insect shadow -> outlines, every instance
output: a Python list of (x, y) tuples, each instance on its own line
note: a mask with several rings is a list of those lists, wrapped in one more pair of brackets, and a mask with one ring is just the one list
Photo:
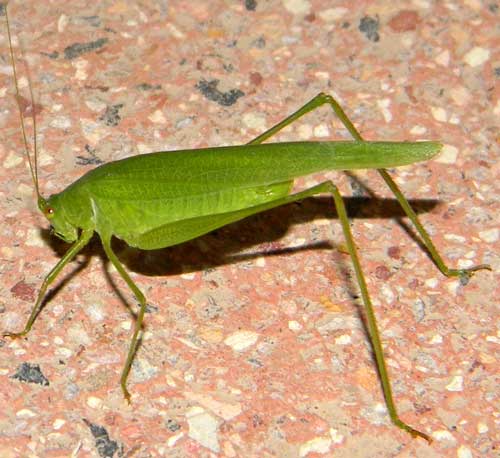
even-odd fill
[[(299, 247), (283, 247), (277, 243), (293, 225), (311, 222), (319, 218), (333, 219), (337, 217), (330, 197), (314, 197), (257, 214), (182, 244), (156, 250), (146, 251), (130, 247), (120, 240), (114, 238), (113, 246), (122, 263), (130, 270), (145, 276), (174, 276), (184, 273), (195, 272), (263, 257), (290, 255), (303, 251), (332, 249), (339, 248), (330, 240), (313, 241)], [(367, 187), (361, 184), (363, 190), (370, 197), (346, 197), (345, 201), (349, 218), (373, 219), (378, 218), (395, 219), (414, 241), (425, 249), (414, 231), (402, 219), (405, 215), (396, 199), (377, 198)], [(77, 261), (77, 266), (65, 274), (55, 287), (50, 290), (43, 302), (39, 312), (47, 305), (72, 278), (85, 269), (92, 257), (97, 256), (101, 258), (108, 281), (130, 313), (135, 316), (130, 304), (130, 299), (123, 295), (121, 287), (109, 273), (107, 266), (109, 262), (102, 248), (98, 237), (94, 236), (90, 243), (81, 251)], [(67, 244), (51, 235), (48, 227), (41, 230), (42, 238), (60, 257), (67, 251)], [(416, 199), (409, 202), (417, 213), (427, 213), (438, 205), (440, 201), (433, 199)], [(348, 275), (344, 275), (348, 292), (354, 299), (358, 296), (356, 286)], [(258, 246), (263, 244), (268, 244), (267, 249), (241, 254), (253, 246)], [(345, 266), (339, 266), (340, 272), (347, 272), (347, 262)]]

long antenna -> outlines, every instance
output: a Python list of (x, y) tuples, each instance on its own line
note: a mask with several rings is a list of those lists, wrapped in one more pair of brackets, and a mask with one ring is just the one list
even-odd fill
[(4, 4), (3, 6), (7, 28), (7, 32), (10, 56), (13, 72), (16, 94), (16, 99), (18, 106), (25, 152), (29, 165), (31, 175), (38, 199), (39, 201), (41, 197), (39, 190), (37, 167), (37, 139), (36, 135), (37, 127), (33, 93), (31, 82), (28, 77), (28, 84), (31, 101), (31, 107), (33, 123), (33, 163), (32, 163), (27, 140), (24, 117), (20, 101), (20, 94), (17, 76), (17, 72), (16, 68), (9, 22), (7, 8), (7, 4)]

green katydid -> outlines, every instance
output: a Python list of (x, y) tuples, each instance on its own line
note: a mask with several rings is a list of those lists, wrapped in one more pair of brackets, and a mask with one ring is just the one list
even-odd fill
[[(342, 198), (337, 188), (330, 180), (291, 195), (294, 179), (308, 174), (335, 169), (377, 169), (416, 228), (433, 261), (445, 276), (470, 276), (477, 270), (491, 268), (485, 264), (465, 269), (449, 269), (406, 199), (385, 169), (427, 160), (438, 153), (442, 146), (439, 142), (373, 142), (364, 140), (335, 99), (329, 95), (320, 93), (290, 116), (245, 145), (144, 154), (108, 163), (91, 170), (61, 192), (46, 199), (41, 196), (38, 182), (35, 117), (33, 116), (34, 139), (33, 158), (29, 154), (23, 115), (20, 109), (20, 120), (27, 158), (40, 210), (49, 221), (53, 231), (59, 238), (72, 245), (43, 281), (35, 304), (22, 332), (3, 334), (13, 338), (27, 335), (32, 327), (48, 288), (56, 279), (61, 271), (89, 241), (95, 232), (99, 235), (106, 255), (135, 296), (140, 305), (120, 382), (124, 397), (130, 402), (127, 380), (137, 349), (146, 306), (146, 298), (121, 264), (111, 247), (112, 236), (122, 239), (131, 246), (146, 250), (168, 247), (197, 237), (231, 223), (272, 208), (320, 194), (328, 194), (333, 198), (364, 303), (368, 331), (390, 418), (395, 425), (413, 435), (431, 441), (428, 435), (406, 424), (398, 415), (393, 397), (376, 320)], [(353, 141), (262, 143), (279, 131), (308, 113), (325, 104), (329, 106), (353, 137)], [(16, 94), (20, 98), (7, 12), (5, 8), (7, 28)]]

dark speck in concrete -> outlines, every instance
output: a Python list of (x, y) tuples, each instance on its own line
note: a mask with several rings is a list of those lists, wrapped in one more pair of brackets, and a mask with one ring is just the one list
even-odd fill
[(114, 126), (118, 125), (121, 119), (119, 112), (120, 109), (123, 108), (123, 104), (115, 104), (117, 105), (107, 106), (105, 113), (99, 118), (100, 121), (104, 121), (104, 123), (108, 126)]
[(255, 0), (245, 0), (245, 8), (249, 11), (255, 11), (257, 6), (257, 1)]
[(100, 48), (104, 46), (108, 42), (108, 38), (102, 38), (92, 42), (84, 43), (76, 43), (65, 48), (64, 51), (64, 55), (65, 59), (69, 60), (74, 59), (85, 53), (87, 53)]
[(96, 151), (87, 144), (86, 146), (85, 144), (85, 149), (88, 154), (88, 156), (79, 155), (76, 160), (76, 164), (85, 166), (90, 165), (98, 165), (103, 164), (102, 160), (96, 156)]
[(232, 89), (226, 92), (220, 91), (217, 87), (219, 83), (219, 80), (212, 80), (208, 81), (202, 79), (195, 87), (208, 99), (217, 103), (223, 106), (230, 106), (236, 103), (237, 99), (245, 95), (241, 90), (236, 89)]
[(22, 363), (18, 368), (16, 372), (11, 378), (27, 383), (31, 383), (38, 384), (44, 386), (49, 386), (49, 380), (42, 374), (39, 364)]
[(379, 41), (380, 37), (378, 32), (379, 28), (379, 22), (378, 18), (374, 18), (369, 16), (365, 16), (360, 20), (359, 29), (370, 41), (377, 42)]
[(120, 448), (117, 442), (110, 439), (108, 433), (104, 427), (94, 424), (87, 420), (83, 419), (84, 423), (90, 428), (91, 433), (95, 440), (95, 444), (99, 457), (104, 458), (113, 458), (116, 451), (119, 451)]
[(136, 86), (137, 89), (145, 91), (153, 90), (157, 90), (161, 89), (161, 85), (158, 84), (154, 85), (147, 83), (141, 83)]

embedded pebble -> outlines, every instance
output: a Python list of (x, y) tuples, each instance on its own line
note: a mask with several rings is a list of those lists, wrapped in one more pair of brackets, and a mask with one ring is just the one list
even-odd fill
[(442, 149), (438, 156), (435, 159), (435, 161), (440, 163), (447, 164), (453, 164), (456, 162), (458, 155), (458, 150), (455, 146), (445, 144)]
[(473, 458), (473, 455), (471, 451), (467, 446), (463, 445), (461, 445), (458, 449), (457, 453), (457, 457), (460, 458)]
[(484, 241), (490, 243), (497, 242), (499, 239), (500, 233), (500, 229), (496, 228), (493, 228), (488, 230), (480, 231), (478, 235)]
[(49, 123), (50, 127), (66, 130), (71, 128), (72, 124), (70, 117), (60, 116), (55, 118)]
[(452, 434), (449, 431), (445, 430), (437, 430), (432, 433), (432, 437), (436, 440), (441, 441), (446, 441), (455, 442), (456, 440)]
[(352, 339), (350, 335), (345, 334), (335, 338), (335, 344), (342, 345), (346, 345), (351, 343), (352, 341)]
[(229, 335), (224, 341), (225, 344), (229, 346), (236, 351), (242, 351), (253, 345), (257, 342), (259, 336), (260, 335), (252, 331), (240, 330)]
[(297, 132), (299, 139), (304, 140), (308, 140), (312, 138), (313, 132), (312, 126), (308, 124), (302, 124), (304, 125), (300, 125), (297, 129)]
[(435, 61), (437, 63), (441, 65), (446, 67), (449, 65), (450, 59), (450, 54), (448, 50), (444, 50), (436, 56)]
[(349, 9), (344, 7), (335, 7), (333, 8), (329, 8), (322, 11), (318, 14), (320, 18), (326, 22), (333, 22), (338, 20), (342, 18), (345, 14), (349, 12)]
[(425, 285), (430, 288), (437, 288), (435, 287), (439, 285), (438, 279), (434, 278), (431, 278), (425, 281)]
[(305, 0), (283, 0), (283, 4), (286, 10), (293, 14), (308, 14), (310, 10), (311, 6), (310, 2), (309, 2)]
[(324, 454), (328, 452), (333, 441), (329, 438), (318, 437), (310, 440), (306, 442), (300, 446), (299, 456), (304, 457), (311, 453), (317, 453)]
[(452, 98), (456, 104), (460, 106), (464, 106), (469, 103), (471, 98), (471, 94), (469, 90), (462, 86), (456, 86), (452, 88), (451, 88), (449, 92)]
[(447, 113), (445, 109), (441, 107), (431, 107), (431, 112), (433, 117), (438, 121), (442, 122), (446, 122), (447, 120)]
[(265, 131), (266, 129), (266, 121), (265, 117), (262, 116), (255, 113), (248, 113), (244, 115), (243, 116), (243, 123), (246, 127), (260, 131)]
[(46, 245), (44, 240), (41, 236), (41, 232), (38, 228), (36, 229), (30, 229), (27, 231), (27, 235), (25, 244), (28, 246), (35, 247), (43, 247)]
[(439, 334), (435, 334), (437, 335), (433, 335), (429, 341), (430, 344), (441, 344), (443, 341), (443, 337)]
[(469, 66), (474, 67), (479, 66), (483, 64), (490, 59), (490, 51), (487, 49), (477, 46), (476, 46), (464, 55), (464, 60)]
[(377, 101), (377, 104), (381, 111), (385, 121), (388, 123), (391, 122), (392, 118), (393, 118), (392, 114), (389, 109), (390, 105), (390, 99), (386, 98), (387, 99), (381, 99)]
[(186, 414), (187, 422), (189, 426), (189, 437), (214, 452), (219, 452), (219, 446), (217, 433), (218, 421), (210, 414), (200, 407), (194, 406), (187, 411)]
[(483, 434), (489, 431), (489, 429), (486, 423), (482, 422), (479, 422), (477, 425), (477, 429), (478, 433)]
[(28, 418), (35, 417), (37, 414), (34, 412), (28, 409), (22, 409), (16, 412), (16, 416), (19, 418)]
[(185, 434), (181, 432), (171, 437), (167, 440), (167, 444), (169, 447), (173, 447), (184, 435)]
[(463, 390), (463, 376), (458, 376), (458, 375), (453, 377), (451, 381), (446, 386), (446, 390), (451, 391), (458, 392)]
[(240, 415), (243, 409), (240, 403), (236, 402), (231, 403), (229, 402), (225, 402), (215, 399), (211, 396), (193, 392), (186, 391), (184, 394), (187, 399), (194, 401), (225, 420), (228, 421)]
[(166, 124), (167, 121), (162, 111), (161, 110), (157, 110), (151, 114), (148, 118), (151, 122), (159, 124)]
[(290, 330), (294, 331), (298, 331), (302, 329), (302, 325), (298, 322), (294, 320), (292, 320), (288, 322), (288, 326)]
[(53, 428), (56, 430), (58, 430), (67, 422), (63, 419), (57, 418), (53, 423)]
[(338, 444), (342, 443), (344, 439), (344, 435), (340, 434), (338, 430), (333, 428), (330, 428), (330, 435), (334, 444)]
[(330, 132), (328, 126), (324, 124), (317, 125), (319, 126), (314, 127), (314, 136), (320, 138), (330, 137)]
[(88, 73), (87, 70), (89, 66), (89, 62), (81, 58), (71, 63), (76, 70), (74, 77), (76, 79), (81, 81), (85, 81), (88, 77)]
[(11, 151), (3, 163), (3, 167), (7, 169), (15, 167), (23, 162), (23, 160), (22, 156), (17, 155)]
[(101, 399), (93, 396), (91, 396), (87, 398), (87, 405), (92, 408), (94, 408), (96, 409), (101, 407), (103, 402)]

